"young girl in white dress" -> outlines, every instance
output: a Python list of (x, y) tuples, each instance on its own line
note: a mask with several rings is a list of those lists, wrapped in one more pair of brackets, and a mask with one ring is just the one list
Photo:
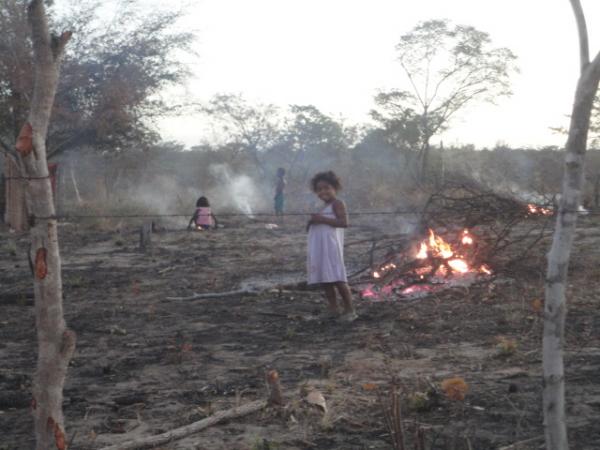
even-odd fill
[(345, 203), (337, 198), (337, 193), (341, 188), (340, 180), (333, 171), (319, 173), (314, 176), (311, 182), (312, 189), (324, 203), (318, 213), (312, 214), (307, 226), (308, 230), (308, 284), (318, 284), (323, 286), (327, 300), (330, 314), (338, 316), (340, 312), (338, 306), (336, 290), (340, 294), (342, 306), (340, 319), (347, 322), (351, 322), (357, 318), (352, 302), (352, 296), (348, 284), (343, 254), (344, 250), (344, 228), (348, 228), (348, 221)]

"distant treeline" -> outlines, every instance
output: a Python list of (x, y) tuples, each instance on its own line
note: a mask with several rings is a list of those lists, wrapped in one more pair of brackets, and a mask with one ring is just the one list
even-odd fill
[[(564, 154), (559, 148), (519, 149), (500, 147), (492, 149), (477, 149), (472, 146), (433, 148), (428, 167), (427, 182), (418, 181), (411, 165), (412, 152), (398, 150), (380, 141), (376, 146), (372, 137), (350, 147), (328, 152), (323, 149), (296, 150), (279, 147), (260, 153), (260, 167), (254, 156), (228, 145), (218, 147), (202, 146), (187, 150), (178, 145), (166, 143), (143, 152), (103, 155), (93, 152), (79, 152), (64, 156), (59, 160), (60, 174), (58, 200), (63, 209), (72, 210), (83, 205), (89, 208), (139, 210), (160, 212), (187, 211), (201, 193), (213, 199), (219, 210), (239, 210), (239, 196), (255, 210), (270, 210), (277, 167), (286, 168), (288, 184), (288, 209), (305, 210), (313, 198), (309, 191), (309, 180), (316, 171), (334, 169), (342, 179), (344, 197), (354, 209), (383, 208), (392, 210), (420, 206), (431, 192), (449, 183), (474, 182), (498, 192), (509, 193), (526, 201), (545, 202), (560, 192)], [(600, 150), (590, 150), (587, 157), (584, 207), (598, 209), (600, 201)]]

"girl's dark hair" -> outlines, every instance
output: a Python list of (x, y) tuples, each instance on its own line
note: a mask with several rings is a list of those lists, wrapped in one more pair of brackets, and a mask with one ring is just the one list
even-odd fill
[(284, 168), (278, 168), (277, 171), (277, 176), (283, 177), (284, 176), (286, 172)]
[(332, 171), (328, 171), (324, 172), (319, 172), (312, 178), (311, 183), (312, 190), (316, 192), (317, 188), (317, 184), (320, 182), (325, 182), (333, 187), (337, 191), (341, 190), (342, 186), (339, 177)]
[(199, 198), (196, 203), (196, 207), (210, 207), (210, 204), (207, 198), (203, 196)]

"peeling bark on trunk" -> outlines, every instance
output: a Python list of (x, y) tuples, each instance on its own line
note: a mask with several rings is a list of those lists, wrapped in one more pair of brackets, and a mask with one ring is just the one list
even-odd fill
[(35, 78), (33, 95), (27, 120), (21, 129), (16, 146), (23, 169), (23, 174), (27, 179), (27, 197), (31, 238), (30, 258), (34, 274), (35, 313), (38, 342), (37, 368), (34, 378), (32, 408), (36, 438), (36, 450), (67, 449), (62, 408), (63, 388), (68, 365), (74, 351), (75, 343), (75, 334), (66, 328), (62, 307), (62, 291), (61, 268), (54, 203), (48, 169), (45, 142), (58, 81), (60, 61), (66, 44), (70, 37), (70, 33), (64, 33), (60, 36), (50, 35), (43, 0), (32, 0), (28, 7), (29, 20), (32, 28), (32, 38), (34, 53)]
[(565, 292), (567, 284), (567, 276), (571, 250), (575, 234), (578, 209), (581, 204), (585, 156), (590, 117), (594, 97), (597, 91), (600, 78), (600, 53), (591, 63), (589, 59), (588, 38), (584, 15), (579, 0), (571, 0), (578, 26), (581, 58), (581, 74), (577, 86), (566, 147), (565, 168), (562, 192), (552, 246), (548, 256), (548, 263), (545, 286), (545, 305), (543, 343), (543, 366), (544, 388), (543, 399), (546, 446), (547, 450), (567, 450), (568, 446), (565, 412), (565, 391), (563, 353), (566, 310)]

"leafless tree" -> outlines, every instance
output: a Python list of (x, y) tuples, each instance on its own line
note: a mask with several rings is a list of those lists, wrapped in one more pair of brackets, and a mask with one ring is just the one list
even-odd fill
[(584, 177), (584, 166), (591, 112), (600, 79), (600, 53), (590, 62), (590, 56), (586, 23), (580, 0), (570, 0), (578, 26), (581, 67), (575, 95), (566, 147), (564, 174), (562, 192), (552, 246), (549, 254), (545, 288), (545, 308), (543, 342), (543, 366), (544, 388), (543, 400), (546, 446), (547, 450), (564, 450), (568, 448), (565, 414), (565, 393), (563, 353), (566, 306), (565, 292), (567, 284), (567, 275), (572, 245), (575, 234), (578, 209), (581, 203)]
[(267, 171), (260, 155), (277, 139), (279, 130), (278, 121), (278, 111), (274, 105), (261, 105), (251, 106), (241, 95), (229, 94), (218, 94), (213, 97), (207, 106), (200, 107), (200, 111), (208, 115), (221, 126), (223, 132), (231, 142), (236, 143), (240, 150), (247, 154), (259, 170), (263, 176), (267, 176)]
[(34, 279), (35, 311), (38, 345), (38, 362), (33, 384), (32, 409), (34, 420), (37, 450), (46, 450), (51, 448), (66, 449), (66, 442), (62, 409), (63, 389), (67, 369), (75, 347), (75, 334), (67, 329), (63, 314), (62, 296), (61, 261), (59, 250), (55, 210), (47, 165), (46, 140), (50, 117), (58, 84), (61, 58), (72, 33), (65, 32), (58, 36), (50, 33), (43, 0), (32, 0), (28, 7), (28, 16), (32, 31), (34, 86), (28, 116), (18, 136), (16, 147), (23, 177), (27, 179), (27, 199), (30, 222), (31, 243), (30, 256)]
[(452, 26), (447, 20), (431, 20), (420, 23), (408, 33), (403, 35), (396, 47), (399, 61), (410, 85), (410, 90), (394, 90), (379, 93), (374, 99), (382, 112), (377, 112), (373, 117), (386, 127), (399, 127), (400, 134), (410, 141), (414, 140), (414, 133), (418, 132), (419, 146), (416, 171), (419, 179), (424, 177), (428, 162), (431, 138), (447, 128), (451, 119), (474, 102), (493, 102), (501, 96), (510, 95), (510, 77), (516, 70), (516, 57), (508, 48), (492, 48), (490, 35), (471, 26), (460, 25)]

